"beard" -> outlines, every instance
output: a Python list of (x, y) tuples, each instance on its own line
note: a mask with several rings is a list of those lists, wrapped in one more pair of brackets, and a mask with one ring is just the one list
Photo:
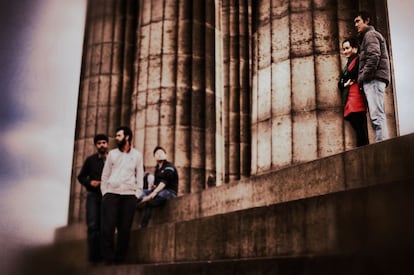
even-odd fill
[(101, 147), (99, 148), (98, 149), (98, 153), (101, 154), (105, 154), (107, 152), (107, 148)]
[(125, 136), (122, 140), (118, 141), (117, 142), (118, 147), (121, 151), (123, 149), (126, 144), (126, 141)]

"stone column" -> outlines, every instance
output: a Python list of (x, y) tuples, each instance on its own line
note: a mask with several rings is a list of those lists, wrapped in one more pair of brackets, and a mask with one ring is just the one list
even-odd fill
[(312, 14), (313, 22), (313, 33), (315, 78), (317, 121), (317, 158), (323, 157), (342, 152), (344, 148), (345, 134), (343, 130), (343, 112), (337, 86), (338, 75), (341, 69), (338, 58), (342, 47), (338, 47), (338, 37), (337, 0), (315, 0), (313, 3), (313, 10)]
[[(342, 52), (342, 43), (345, 38), (352, 37), (356, 36), (355, 29), (353, 22), (355, 11), (359, 10), (357, 1), (338, 1), (337, 12), (338, 36), (339, 34), (338, 45), (338, 51)], [(343, 129), (344, 133), (344, 147), (346, 150), (355, 147), (354, 137), (352, 128), (349, 123), (342, 120)], [(346, 59), (343, 54), (338, 53), (338, 57), (340, 61), (340, 68), (344, 67), (346, 63)], [(337, 100), (337, 106), (341, 106), (341, 101), (339, 97)]]
[[(336, 83), (345, 61), (340, 54), (341, 41), (346, 37), (356, 35), (353, 25), (353, 13), (360, 8), (368, 8), (375, 19), (376, 26), (390, 42), (386, 1), (304, 0), (153, 0), (149, 1), (121, 0), (89, 0), (75, 139), (69, 218), (70, 223), (84, 220), (84, 192), (76, 178), (85, 157), (94, 152), (93, 135), (101, 132), (109, 134), (112, 142), (116, 126), (131, 125), (135, 133), (134, 146), (144, 154), (146, 168), (151, 170), (155, 163), (152, 154), (153, 148), (158, 145), (165, 147), (171, 160), (177, 166), (180, 176), (179, 194), (201, 191), (207, 184), (215, 185), (331, 155), (354, 147), (355, 138), (352, 130), (343, 119), (341, 102)], [(390, 136), (397, 135), (394, 101), (393, 85), (389, 85), (386, 95), (386, 107)]]
[(86, 199), (85, 190), (76, 179), (86, 157), (95, 152), (93, 137), (98, 133), (108, 134), (113, 139), (116, 128), (122, 124), (128, 125), (130, 120), (130, 105), (132, 62), (131, 57), (135, 47), (135, 29), (136, 21), (135, 16), (137, 7), (135, 1), (99, 0), (90, 0), (88, 4), (81, 75), (76, 126), (74, 151), (69, 210), (69, 223), (85, 221), (85, 205)]
[[(272, 1), (259, 1), (253, 8), (252, 38), (253, 42), (252, 71), (252, 174), (278, 169), (297, 163), (301, 163), (338, 153), (355, 146), (355, 139), (353, 131), (344, 118), (337, 85), (338, 78), (345, 61), (340, 52), (342, 40), (346, 37), (357, 35), (353, 26), (353, 16), (359, 8), (369, 7), (373, 17), (377, 18), (378, 28), (386, 37), (389, 32), (386, 17), (386, 1), (376, 1), (374, 6), (372, 1), (301, 0), (274, 0)], [(391, 137), (397, 135), (392, 87), (387, 88), (386, 101), (387, 117)]]
[(152, 154), (154, 146), (161, 145), (166, 149), (170, 160), (174, 162), (179, 172), (180, 178), (179, 193), (195, 192), (204, 189), (208, 175), (215, 174), (215, 152), (216, 148), (215, 141), (216, 114), (215, 107), (215, 4), (213, 0), (206, 1), (172, 0), (142, 1), (139, 23), (138, 52), (136, 66), (136, 73), (137, 79), (134, 92), (132, 96), (133, 107), (131, 120), (136, 134), (135, 142), (138, 148), (144, 152), (146, 168), (151, 169), (155, 164)]
[(225, 181), (240, 179), (243, 176), (248, 176), (250, 172), (250, 120), (249, 55), (249, 27), (248, 22), (249, 18), (248, 9), (249, 11), (248, 1), (228, 0), (222, 0), (222, 20), (221, 27), (223, 34), (223, 56), (224, 114), (223, 112), (225, 135)]

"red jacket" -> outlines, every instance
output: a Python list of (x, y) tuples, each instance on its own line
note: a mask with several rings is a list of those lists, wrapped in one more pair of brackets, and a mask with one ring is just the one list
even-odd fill
[[(358, 75), (359, 55), (354, 55), (349, 58), (341, 76), (338, 86), (342, 93), (342, 97), (344, 108), (344, 117), (346, 118), (350, 113), (357, 112), (365, 112), (367, 109), (366, 101), (362, 91), (360, 91), (360, 88), (357, 82)], [(346, 87), (342, 86), (350, 79), (355, 83), (350, 86)]]

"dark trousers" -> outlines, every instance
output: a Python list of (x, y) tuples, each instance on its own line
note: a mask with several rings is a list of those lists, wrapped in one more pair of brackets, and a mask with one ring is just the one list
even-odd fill
[(86, 207), (87, 236), (88, 248), (88, 258), (90, 262), (97, 262), (101, 260), (101, 250), (100, 227), (100, 217), (101, 205), (102, 197), (100, 193), (91, 192), (87, 192)]
[[(130, 232), (137, 204), (137, 199), (135, 195), (123, 195), (108, 193), (103, 196), (102, 203), (101, 221), (102, 235), (102, 256), (107, 263), (113, 263), (115, 262), (120, 263), (125, 261), (129, 244)], [(115, 243), (115, 228), (117, 232), (117, 238)]]
[(353, 112), (355, 113), (350, 113), (346, 118), (346, 120), (348, 120), (355, 131), (357, 140), (357, 147), (369, 144), (368, 132), (367, 125), (367, 121), (366, 112)]
[[(165, 190), (160, 191), (157, 196), (153, 199), (145, 204), (142, 211), (142, 215), (140, 223), (140, 226), (143, 228), (147, 226), (152, 215), (152, 209), (164, 205), (167, 200), (176, 197), (176, 193), (174, 191), (167, 189), (163, 189)], [(141, 199), (146, 196), (150, 194), (151, 194), (152, 190), (144, 190), (144, 192), (142, 196), (141, 195)]]

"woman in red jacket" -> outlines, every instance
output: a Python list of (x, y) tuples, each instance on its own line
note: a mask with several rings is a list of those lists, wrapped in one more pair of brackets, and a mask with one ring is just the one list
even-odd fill
[(357, 147), (369, 144), (366, 113), (367, 109), (366, 101), (362, 91), (361, 91), (357, 81), (358, 77), (359, 58), (358, 51), (358, 42), (354, 39), (347, 39), (342, 42), (343, 54), (347, 57), (347, 62), (341, 75), (338, 86), (342, 94), (342, 100), (344, 108), (344, 119), (349, 121), (355, 131), (357, 140)]

